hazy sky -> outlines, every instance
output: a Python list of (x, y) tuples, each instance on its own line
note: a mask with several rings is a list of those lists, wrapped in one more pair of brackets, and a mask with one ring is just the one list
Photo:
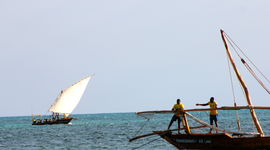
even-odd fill
[[(194, 108), (196, 103), (203, 103), (208, 101), (211, 96), (215, 97), (218, 102), (219, 106), (233, 105), (228, 69), (224, 46), (220, 36), (219, 30), (223, 28), (269, 78), (270, 76), (269, 62), (270, 50), (269, 39), (270, 31), (270, 0), (147, 0), (48, 0), (44, 1), (36, 0), (0, 0), (0, 67), (1, 73), (0, 84), (0, 116), (13, 116), (30, 115), (34, 113), (50, 114), (46, 112), (61, 90), (69, 86), (90, 74), (97, 74), (90, 82), (82, 99), (73, 113), (93, 113), (132, 112), (148, 110), (154, 110), (171, 109), (177, 98), (181, 98), (186, 108)], [(242, 72), (243, 76), (247, 81), (255, 105), (269, 105), (270, 98), (246, 72)], [(239, 89), (240, 93), (237, 101), (239, 105), (246, 105), (245, 100), (241, 97), (242, 93)]]

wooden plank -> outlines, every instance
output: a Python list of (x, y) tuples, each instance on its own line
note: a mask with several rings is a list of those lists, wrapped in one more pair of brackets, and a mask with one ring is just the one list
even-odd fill
[[(183, 110), (186, 112), (199, 111), (203, 111), (218, 110), (233, 110), (248, 109), (270, 109), (270, 107), (268, 106), (250, 106), (252, 107), (246, 106), (236, 106), (238, 107), (230, 106), (222, 106), (224, 107), (214, 108), (213, 109), (211, 108), (194, 109), (187, 109)], [(153, 111), (147, 111), (137, 112), (137, 114), (152, 113), (173, 113), (173, 111), (171, 110), (157, 110)]]
[(187, 134), (191, 134), (190, 128), (188, 122), (187, 117), (186, 119), (186, 115), (184, 112), (183, 117), (182, 121), (183, 119), (182, 123), (183, 121), (183, 123), (185, 127), (186, 131)]

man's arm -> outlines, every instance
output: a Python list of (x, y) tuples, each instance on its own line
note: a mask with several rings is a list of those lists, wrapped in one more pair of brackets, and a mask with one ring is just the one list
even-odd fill
[(203, 104), (196, 104), (196, 106), (207, 106), (209, 104), (207, 103)]
[(175, 110), (174, 106), (176, 105), (174, 105), (171, 110), (174, 111), (175, 111)]

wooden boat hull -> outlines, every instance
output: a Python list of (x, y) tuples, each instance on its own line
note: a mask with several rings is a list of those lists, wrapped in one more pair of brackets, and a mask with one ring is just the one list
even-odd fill
[(39, 121), (34, 121), (33, 120), (32, 125), (46, 125), (61, 124), (67, 124), (74, 118), (62, 118), (55, 120), (51, 120), (47, 119), (49, 120), (44, 119)]
[(158, 134), (164, 139), (174, 146), (179, 149), (192, 149), (213, 150), (269, 150), (270, 148), (270, 137), (233, 137), (230, 135), (225, 133), (215, 134), (173, 134), (170, 132), (156, 132), (154, 133)]

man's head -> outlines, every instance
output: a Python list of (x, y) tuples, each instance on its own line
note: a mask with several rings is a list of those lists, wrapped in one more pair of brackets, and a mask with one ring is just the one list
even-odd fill
[(214, 97), (211, 97), (210, 100), (210, 102), (214, 102)]
[(180, 104), (181, 100), (179, 99), (177, 99), (177, 104)]

